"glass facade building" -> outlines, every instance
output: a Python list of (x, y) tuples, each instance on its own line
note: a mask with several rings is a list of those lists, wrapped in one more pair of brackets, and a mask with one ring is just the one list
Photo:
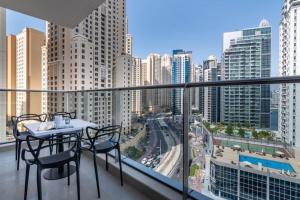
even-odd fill
[(293, 200), (300, 199), (300, 183), (297, 179), (288, 177), (284, 177), (267, 172), (257, 171), (253, 169), (242, 168), (237, 165), (233, 165), (219, 162), (212, 160), (211, 163), (210, 181), (211, 185), (211, 192), (215, 195), (227, 199), (234, 200), (238, 199), (243, 200), (267, 200), (265, 199), (274, 200)]
[[(229, 80), (250, 79), (270, 77), (271, 67), (271, 28), (266, 20), (263, 20), (258, 28), (248, 29), (234, 32), (224, 33), (223, 48), (223, 57), (222, 62), (223, 70), (223, 80)], [(254, 127), (261, 128), (270, 128), (270, 86), (260, 85), (255, 86), (236, 86), (224, 87), (222, 93), (223, 102), (221, 120), (226, 123), (241, 124), (248, 124)]]
[[(173, 55), (172, 76), (172, 84), (188, 83), (191, 79), (191, 74), (192, 52), (190, 51), (177, 50), (173, 50)], [(183, 113), (183, 89), (175, 89), (173, 90), (172, 99), (172, 111), (174, 115), (182, 115)]]

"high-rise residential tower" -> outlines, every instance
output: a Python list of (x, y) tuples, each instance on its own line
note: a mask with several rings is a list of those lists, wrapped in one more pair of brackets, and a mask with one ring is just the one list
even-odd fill
[[(131, 91), (128, 91), (124, 90), (122, 91), (118, 91), (114, 92), (114, 115), (113, 119), (115, 124), (122, 124), (123, 132), (124, 133), (130, 133), (131, 129)], [(132, 60), (132, 56), (128, 54), (124, 54), (122, 55), (117, 57), (116, 67), (114, 71), (115, 80), (114, 83), (114, 87), (117, 88), (121, 88), (130, 87), (131, 85), (131, 76)]]
[[(177, 50), (173, 50), (173, 55), (172, 76), (172, 84), (188, 83), (191, 79), (191, 74), (192, 57), (192, 53), (191, 51)], [(173, 89), (172, 98), (172, 111), (174, 115), (182, 115), (183, 113), (183, 89)]]
[[(7, 88), (12, 89), (16, 89), (16, 36), (14, 35), (10, 35), (8, 36), (7, 37)], [(11, 92), (7, 93), (7, 115), (8, 119), (11, 119), (11, 116), (16, 116), (16, 92)]]
[[(6, 69), (6, 11), (5, 9), (0, 7), (0, 72), (1, 70), (0, 77), (0, 88), (7, 88), (7, 79), (6, 74), (7, 76)], [(7, 98), (5, 93), (4, 92), (0, 92), (0, 141), (2, 141), (6, 139), (6, 102)]]
[[(144, 76), (145, 85), (159, 85), (161, 82), (161, 57), (159, 54), (151, 53), (147, 58), (147, 63), (145, 71), (145, 78)], [(160, 102), (160, 98), (161, 94), (159, 89), (155, 89), (151, 90), (147, 90), (146, 93), (146, 97), (145, 101), (149, 111), (157, 111), (159, 108)]]
[[(222, 65), (224, 72), (223, 80), (233, 80), (244, 79), (263, 78), (270, 77), (271, 65), (271, 28), (267, 20), (262, 20), (258, 28), (254, 28), (246, 29), (239, 31), (224, 33), (223, 44), (223, 58)], [(258, 85), (256, 86), (230, 86), (222, 87), (222, 107), (221, 122), (245, 125), (260, 128), (270, 128), (270, 86), (266, 85)]]
[[(143, 85), (142, 80), (142, 60), (139, 58), (134, 58), (131, 72), (131, 86), (134, 87)], [(136, 116), (140, 116), (141, 115), (143, 110), (142, 105), (142, 91), (140, 90), (133, 90), (132, 93), (132, 113), (136, 115)]]
[[(45, 44), (45, 33), (29, 28), (24, 28), (22, 32), (16, 35), (15, 56), (16, 62), (16, 89), (35, 90), (42, 90), (42, 48)], [(18, 116), (22, 114), (29, 113), (42, 113), (42, 100), (41, 93), (36, 93), (16, 92), (16, 115)], [(14, 66), (8, 66), (10, 68)]]
[[(203, 115), (204, 119), (210, 122), (219, 122), (220, 120), (220, 105), (219, 107), (220, 101), (220, 97), (219, 92), (220, 88), (216, 87), (205, 87), (204, 90), (204, 111)], [(214, 81), (214, 82), (219, 80), (221, 74), (219, 73), (220, 71), (220, 65), (217, 60), (218, 59), (214, 56), (209, 56), (207, 60), (203, 62), (203, 78), (204, 82), (210, 82)]]
[[(279, 60), (280, 76), (291, 76), (300, 75), (300, 41), (299, 37), (300, 31), (300, 0), (284, 0), (282, 11), (282, 16), (280, 24), (280, 45)], [(280, 96), (279, 117), (278, 128), (283, 140), (295, 146), (300, 147), (300, 134), (296, 131), (300, 129), (300, 113), (299, 109), (300, 101), (300, 84), (282, 84), (280, 88)]]
[[(161, 80), (160, 84), (164, 85), (173, 83), (172, 82), (172, 56), (166, 54), (161, 57)], [(171, 100), (172, 90), (170, 89), (161, 89), (160, 92), (160, 106), (163, 107), (168, 110), (171, 108)]]
[[(73, 29), (66, 28), (52, 23), (48, 24), (47, 34), (48, 42), (48, 89), (59, 90), (101, 89), (114, 87), (115, 73), (117, 63), (122, 63), (123, 57), (126, 52), (125, 48), (126, 26), (125, 19), (126, 9), (126, 0), (107, 0), (97, 8), (78, 25)], [(97, 92), (93, 93), (78, 93), (70, 95), (52, 94), (48, 94), (48, 112), (63, 111), (76, 111), (79, 118), (95, 122), (101, 127), (113, 124), (113, 97), (112, 92)]]

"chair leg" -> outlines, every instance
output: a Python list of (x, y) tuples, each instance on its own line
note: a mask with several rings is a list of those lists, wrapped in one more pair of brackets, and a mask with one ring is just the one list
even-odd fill
[(106, 153), (106, 171), (108, 171), (108, 153)]
[(123, 179), (122, 166), (121, 155), (120, 151), (120, 147), (118, 146), (117, 148), (118, 152), (119, 162), (120, 176), (121, 182), (121, 186), (123, 186)]
[(100, 193), (99, 184), (98, 173), (97, 168), (96, 157), (96, 153), (93, 153), (94, 161), (94, 166), (95, 172), (96, 182), (97, 186), (98, 198), (100, 198)]
[(80, 200), (80, 180), (79, 167), (79, 163), (80, 162), (76, 161), (76, 172), (77, 186), (77, 192), (78, 200)]
[(37, 169), (37, 182), (38, 196), (38, 200), (42, 200), (42, 193), (41, 178), (41, 168), (38, 164)]
[(49, 147), (50, 155), (54, 154), (53, 153), (53, 145), (52, 147), (53, 142), (53, 138), (50, 138), (49, 141)]
[(16, 138), (15, 143), (15, 160), (19, 159), (18, 158), (18, 142), (19, 142)]
[(17, 170), (19, 170), (20, 160), (21, 149), (21, 145), (22, 141), (20, 139), (18, 143), (18, 148), (17, 153), (18, 151), (17, 164)]
[(31, 165), (26, 164), (26, 168), (25, 183), (24, 196), (24, 200), (27, 200), (28, 184), (29, 179), (28, 181), (29, 178), (30, 166)]
[(70, 165), (71, 164), (67, 163), (67, 167), (68, 179), (68, 185), (70, 185)]

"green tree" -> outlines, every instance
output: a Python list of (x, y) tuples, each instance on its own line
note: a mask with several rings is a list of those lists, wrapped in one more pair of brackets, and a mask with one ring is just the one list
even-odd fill
[(251, 124), (248, 122), (247, 122), (243, 125), (247, 128), (251, 128)]
[(241, 128), (238, 130), (238, 132), (239, 136), (243, 138), (245, 137), (245, 130)]
[(209, 132), (212, 132), (210, 127), (210, 123), (206, 121), (205, 120), (204, 125)]
[(229, 124), (226, 129), (225, 132), (225, 133), (229, 135), (233, 135), (233, 126), (230, 124)]
[(259, 135), (257, 131), (254, 129), (252, 132), (252, 137), (256, 139), (259, 139)]
[(272, 136), (270, 132), (266, 131), (260, 131), (259, 134), (260, 139), (268, 139), (272, 138)]
[(190, 176), (195, 176), (197, 171), (201, 168), (196, 164), (193, 164), (190, 168)]

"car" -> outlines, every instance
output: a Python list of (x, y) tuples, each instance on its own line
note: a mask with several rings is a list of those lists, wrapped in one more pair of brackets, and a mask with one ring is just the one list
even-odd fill
[(146, 157), (145, 159), (144, 157), (141, 162), (143, 164), (145, 164), (147, 161)]
[(150, 160), (149, 162), (148, 160), (145, 165), (147, 167), (149, 167), (151, 164)]

